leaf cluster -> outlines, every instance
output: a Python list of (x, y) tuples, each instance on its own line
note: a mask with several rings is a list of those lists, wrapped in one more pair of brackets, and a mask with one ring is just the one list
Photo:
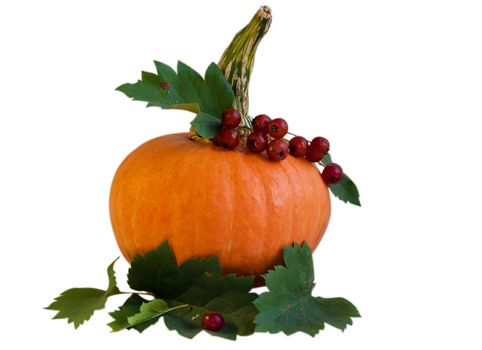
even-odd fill
[(235, 101), (234, 94), (231, 87), (225, 79), (223, 74), (215, 63), (211, 63), (206, 70), (204, 78), (193, 69), (179, 60), (177, 67), (177, 72), (169, 66), (161, 62), (154, 61), (158, 73), (142, 72), (140, 80), (133, 84), (129, 83), (121, 85), (116, 89), (134, 100), (147, 102), (147, 107), (157, 106), (166, 109), (179, 109), (192, 112), (197, 115), (191, 123), (199, 135), (208, 138), (216, 136), (221, 131), (221, 116), (223, 111), (233, 106)]
[[(250, 335), (255, 332), (284, 333), (289, 335), (299, 331), (314, 336), (328, 324), (343, 330), (352, 323), (352, 317), (359, 317), (358, 311), (348, 300), (341, 298), (324, 298), (311, 296), (314, 283), (314, 274), (311, 250), (307, 244), (284, 247), (284, 265), (279, 265), (263, 276), (268, 290), (260, 295), (252, 291), (254, 277), (250, 276), (223, 275), (217, 257), (202, 259), (192, 258), (178, 265), (167, 241), (155, 249), (134, 258), (128, 273), (128, 284), (134, 291), (117, 310), (110, 312), (113, 321), (108, 324), (113, 332), (133, 329), (140, 332), (155, 324), (162, 318), (167, 328), (175, 331), (186, 338), (192, 338), (202, 331), (202, 315), (211, 312), (221, 312), (225, 321), (224, 327), (218, 332), (207, 331), (212, 335), (234, 340), (238, 336)], [(77, 328), (91, 317), (94, 311), (103, 309), (108, 297), (128, 292), (120, 292), (116, 284), (114, 269), (115, 260), (107, 269), (109, 283), (106, 290), (90, 288), (73, 288), (62, 293), (47, 309), (57, 311), (54, 319), (65, 318)]]

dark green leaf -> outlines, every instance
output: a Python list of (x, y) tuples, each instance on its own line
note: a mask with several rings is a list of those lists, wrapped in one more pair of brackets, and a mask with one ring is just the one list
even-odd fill
[(148, 106), (158, 106), (164, 108), (169, 108), (173, 103), (169, 95), (160, 88), (158, 84), (152, 76), (149, 76), (150, 73), (142, 72), (142, 79), (133, 84), (127, 83), (122, 85), (117, 88), (117, 90), (122, 92), (134, 100), (143, 101), (148, 102)]
[(237, 335), (248, 335), (254, 331), (254, 317), (257, 311), (253, 303), (257, 295), (250, 292), (253, 284), (253, 277), (238, 277), (234, 275), (223, 275), (217, 257), (206, 259), (190, 259), (178, 266), (167, 242), (165, 242), (156, 249), (150, 251), (143, 255), (138, 255), (133, 259), (129, 273), (129, 285), (134, 289), (152, 292), (156, 298), (165, 300), (170, 308), (174, 308), (184, 304), (189, 306), (170, 311), (164, 315), (166, 326), (184, 336), (191, 338), (202, 330), (201, 320), (203, 313), (215, 311), (221, 312), (225, 319), (225, 325), (221, 331), (211, 333), (214, 335), (230, 339), (234, 339)]
[(317, 308), (323, 316), (325, 322), (336, 328), (342, 330), (346, 329), (346, 325), (352, 325), (352, 317), (360, 317), (359, 313), (355, 306), (350, 302), (343, 298), (327, 298), (315, 297), (315, 303)]
[(178, 103), (181, 101), (181, 97), (178, 92), (179, 88), (179, 80), (177, 74), (174, 69), (163, 63), (162, 62), (154, 61), (159, 79), (164, 83), (168, 83), (172, 86), (166, 91), (174, 103)]
[(208, 67), (205, 74), (205, 80), (207, 85), (211, 91), (215, 91), (214, 98), (216, 99), (217, 113), (220, 114), (225, 110), (233, 106), (233, 102), (235, 98), (233, 91), (230, 85), (225, 78), (223, 73), (215, 63), (211, 63)]
[(151, 292), (156, 296), (163, 299), (169, 299), (180, 295), (186, 291), (192, 283), (206, 273), (218, 275), (222, 272), (216, 257), (205, 259), (190, 259), (178, 267), (175, 258), (170, 249), (167, 240), (157, 248), (150, 251), (143, 255), (137, 254), (132, 261), (128, 274), (128, 284), (134, 290)]
[(168, 314), (164, 316), (165, 326), (170, 330), (175, 330), (181, 335), (187, 338), (191, 339), (203, 330), (200, 325), (200, 321), (201, 313), (197, 313), (190, 318), (188, 313), (175, 315), (173, 314)]
[(311, 250), (305, 242), (302, 246), (296, 244), (292, 247), (284, 247), (284, 256), (285, 266), (276, 266), (274, 270), (269, 271), (264, 277), (269, 291), (261, 294), (254, 303), (260, 313), (255, 317), (256, 331), (273, 333), (282, 332), (288, 335), (300, 331), (313, 336), (323, 329), (326, 323), (343, 330), (348, 324), (352, 324), (351, 317), (359, 317), (359, 313), (350, 302), (342, 298), (326, 299), (312, 296), (314, 275)]
[(211, 115), (220, 117), (222, 112), (218, 110), (215, 95), (209, 88), (201, 76), (192, 68), (180, 61), (179, 60), (177, 68), (179, 79), (179, 91), (182, 99), (188, 103), (195, 103), (199, 105), (201, 111)]
[(194, 119), (191, 123), (192, 127), (194, 127), (198, 133), (204, 137), (213, 138), (218, 135), (222, 128), (222, 125), (219, 119), (213, 117), (207, 114), (200, 112)]
[(234, 104), (234, 93), (216, 64), (212, 63), (206, 71), (204, 80), (197, 72), (187, 65), (179, 61), (176, 72), (166, 64), (155, 61), (157, 74), (142, 72), (142, 79), (133, 84), (122, 84), (117, 89), (133, 99), (147, 102), (147, 107), (156, 106), (165, 109), (180, 109), (196, 113), (197, 115), (192, 124), (199, 134), (204, 137), (213, 137), (219, 132), (221, 125), (220, 119), (223, 111)]
[(327, 165), (333, 163), (332, 158), (331, 160), (331, 156), (328, 152), (323, 158), (321, 162), (325, 165)]
[(140, 332), (144, 331), (145, 329), (154, 324), (158, 321), (158, 317), (151, 320), (138, 325), (132, 327), (129, 325), (128, 318), (140, 312), (140, 308), (142, 304), (148, 301), (141, 297), (137, 294), (131, 295), (119, 309), (108, 314), (115, 320), (107, 324), (112, 330), (114, 332), (119, 331), (125, 329), (135, 329)]
[(202, 330), (201, 319), (205, 313), (216, 311), (221, 312), (225, 320), (225, 326), (219, 331), (210, 334), (232, 340), (236, 339), (236, 335), (251, 335), (254, 331), (254, 317), (258, 313), (253, 303), (257, 296), (255, 293), (247, 293), (243, 291), (232, 289), (220, 293), (219, 291), (213, 289), (209, 298), (207, 298), (207, 291), (203, 290), (203, 296), (198, 301), (195, 292), (201, 289), (199, 283), (194, 290), (189, 292), (189, 296), (185, 295), (178, 299), (182, 301), (170, 301), (171, 306), (177, 305), (181, 303), (190, 304), (190, 308), (184, 308), (171, 312), (164, 317), (166, 325), (170, 330), (175, 330), (180, 334), (189, 338), (193, 337)]
[[(183, 321), (185, 326), (177, 329), (181, 335), (185, 328), (192, 330), (196, 324), (198, 329), (201, 330), (201, 324), (198, 316), (208, 312), (215, 311), (221, 312), (225, 320), (225, 327), (219, 332), (213, 335), (224, 337), (230, 339), (235, 338), (236, 334), (243, 335), (248, 335), (253, 333), (254, 329), (254, 317), (257, 311), (253, 303), (257, 296), (255, 293), (249, 293), (253, 283), (253, 279), (249, 277), (237, 277), (233, 275), (221, 276), (204, 276), (194, 284), (183, 294), (176, 298), (173, 305), (181, 303), (193, 306), (190, 310), (179, 310), (169, 314), (173, 317), (178, 317)], [(165, 324), (169, 327), (169, 323)]]
[(95, 310), (99, 310), (104, 308), (108, 297), (119, 293), (116, 283), (115, 273), (113, 268), (117, 258), (109, 266), (107, 270), (109, 282), (106, 290), (91, 288), (73, 288), (65, 291), (59, 296), (45, 309), (58, 311), (54, 318), (55, 319), (67, 318), (68, 323), (73, 323), (76, 329), (91, 317)]
[[(329, 185), (329, 188), (333, 195), (341, 200), (346, 203), (347, 202), (361, 207), (360, 198), (359, 192), (356, 185), (349, 177), (345, 172), (341, 181), (337, 184), (333, 185)], [(330, 154), (326, 154), (322, 161), (323, 164), (326, 165), (332, 163)]]
[(348, 202), (358, 206), (361, 206), (358, 189), (352, 180), (345, 173), (342, 180), (337, 184), (333, 185), (329, 185), (329, 187), (334, 196), (335, 196), (344, 202)]

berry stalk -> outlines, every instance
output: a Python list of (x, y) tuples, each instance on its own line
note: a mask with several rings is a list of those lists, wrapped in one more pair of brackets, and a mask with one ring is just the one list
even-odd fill
[(241, 122), (241, 126), (251, 127), (251, 120), (248, 115), (249, 103), (249, 82), (254, 63), (255, 53), (260, 42), (269, 29), (272, 21), (271, 9), (267, 6), (262, 6), (247, 25), (237, 33), (230, 44), (224, 52), (218, 64), (226, 79), (231, 85), (236, 98), (235, 107), (241, 114), (242, 118)]

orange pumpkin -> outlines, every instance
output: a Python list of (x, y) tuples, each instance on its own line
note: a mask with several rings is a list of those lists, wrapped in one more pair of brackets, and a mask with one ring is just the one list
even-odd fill
[(305, 160), (290, 156), (282, 162), (271, 162), (262, 155), (249, 153), (242, 146), (233, 151), (225, 151), (210, 144), (191, 141), (186, 133), (161, 136), (149, 141), (140, 146), (124, 160), (115, 174), (110, 195), (110, 213), (113, 229), (119, 246), (126, 259), (130, 261), (135, 254), (145, 252), (168, 240), (178, 262), (181, 263), (191, 257), (218, 256), (223, 272), (244, 275), (260, 275), (281, 261), (282, 247), (293, 243), (306, 241), (312, 249), (316, 248), (326, 230), (330, 215), (330, 203), (329, 192), (316, 167)]

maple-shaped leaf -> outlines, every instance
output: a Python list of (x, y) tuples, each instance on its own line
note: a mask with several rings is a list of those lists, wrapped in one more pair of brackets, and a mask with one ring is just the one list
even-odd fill
[(135, 255), (131, 262), (131, 266), (128, 272), (128, 284), (134, 290), (150, 292), (161, 299), (169, 299), (180, 295), (186, 291), (194, 281), (198, 279), (204, 274), (221, 275), (221, 269), (217, 257), (213, 257), (205, 259), (189, 259), (180, 266), (177, 265), (176, 259), (171, 250), (167, 241), (165, 241), (158, 247), (147, 252), (143, 255), (139, 254)]
[(58, 311), (54, 318), (55, 319), (67, 318), (68, 323), (73, 323), (76, 329), (91, 317), (95, 310), (99, 310), (104, 308), (108, 297), (119, 293), (115, 278), (114, 265), (117, 260), (116, 258), (108, 267), (107, 271), (109, 283), (107, 289), (103, 290), (94, 288), (73, 288), (65, 291), (59, 296), (45, 309)]
[(301, 331), (313, 336), (323, 329), (326, 323), (342, 330), (352, 323), (352, 317), (361, 317), (354, 305), (344, 298), (324, 298), (312, 296), (314, 277), (313, 263), (311, 250), (305, 242), (302, 246), (296, 244), (284, 248), (284, 258), (285, 266), (278, 266), (263, 276), (269, 291), (262, 293), (254, 303), (260, 313), (255, 317), (256, 331), (273, 333), (282, 332), (288, 335)]
[(201, 136), (211, 138), (217, 135), (221, 128), (221, 116), (224, 110), (233, 106), (235, 99), (232, 89), (219, 68), (215, 63), (211, 63), (206, 70), (204, 78), (189, 66), (179, 61), (177, 67), (177, 72), (166, 64), (154, 61), (158, 74), (142, 72), (140, 80), (133, 84), (128, 83), (121, 85), (117, 89), (133, 99), (146, 102), (148, 107), (155, 106), (165, 109), (180, 109), (196, 113), (195, 117), (191, 124)]
[(174, 308), (184, 304), (188, 306), (167, 312), (163, 315), (167, 327), (186, 337), (192, 338), (202, 330), (201, 318), (204, 313), (215, 311), (222, 313), (225, 320), (225, 326), (218, 332), (210, 332), (214, 335), (231, 339), (235, 339), (237, 335), (247, 335), (254, 332), (254, 317), (257, 312), (253, 302), (257, 296), (255, 293), (250, 293), (253, 283), (253, 277), (240, 277), (233, 275), (222, 275), (222, 271), (217, 258), (199, 259), (193, 258), (186, 261), (179, 266), (166, 241), (157, 248), (142, 255), (136, 255), (132, 261), (128, 276), (128, 283), (132, 289), (150, 292), (157, 298), (165, 300), (170, 308)]
[[(348, 202), (357, 206), (361, 206), (360, 199), (360, 195), (357, 187), (355, 184), (346, 173), (343, 173), (343, 178), (339, 183), (335, 184), (330, 184), (329, 188), (333, 195), (341, 200), (346, 203)], [(332, 163), (331, 154), (326, 154), (323, 159), (322, 162), (325, 166)]]

